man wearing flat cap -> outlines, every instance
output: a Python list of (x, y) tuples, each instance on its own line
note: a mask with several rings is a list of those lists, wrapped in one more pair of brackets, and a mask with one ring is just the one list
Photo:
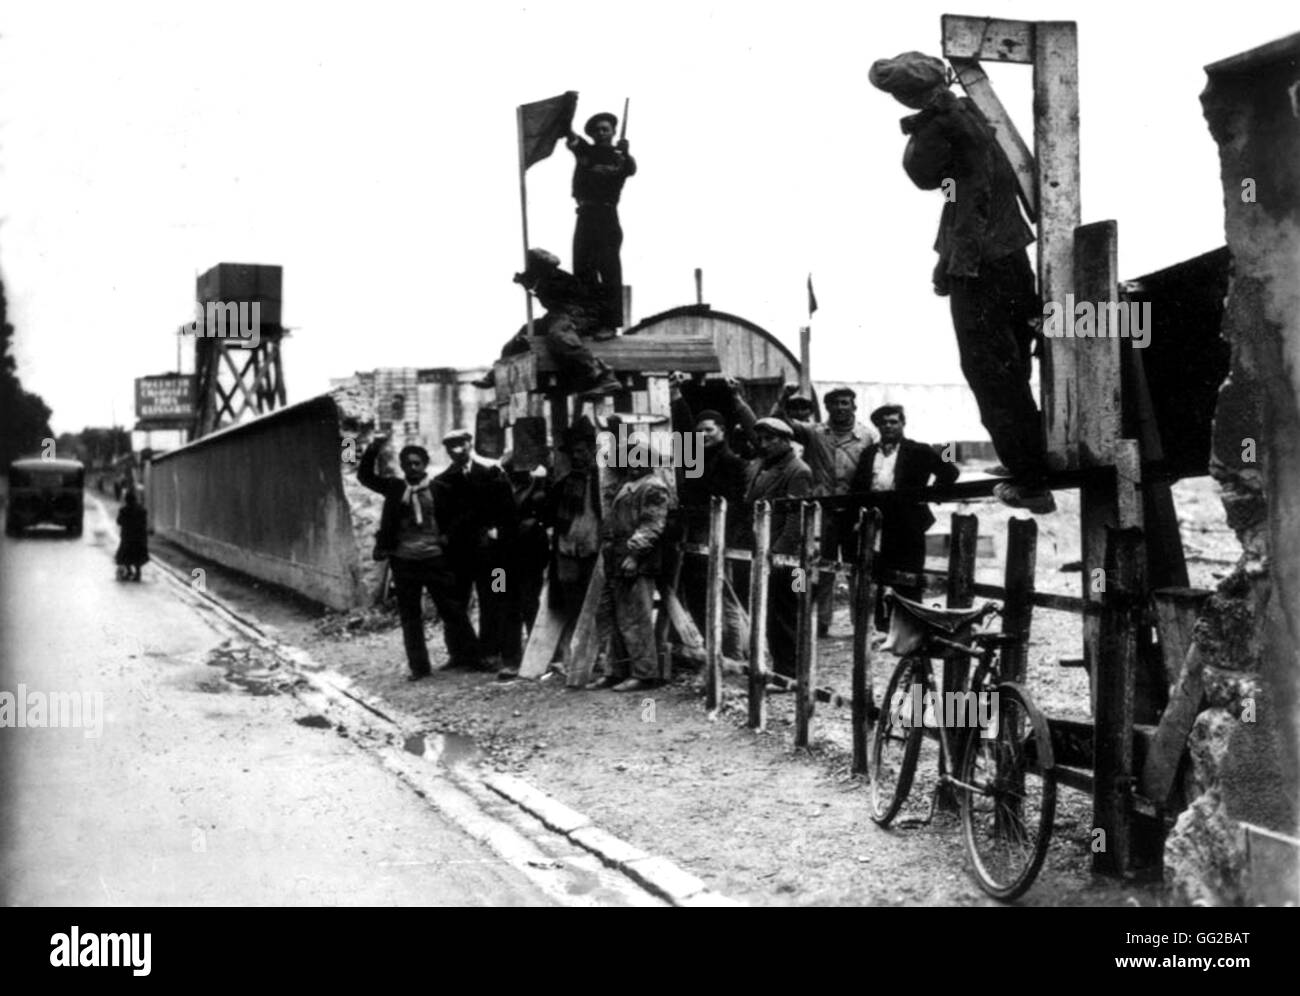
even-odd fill
[(914, 51), (872, 64), (869, 82), (917, 112), (902, 119), (902, 130), (908, 138), (903, 158), (903, 169), (920, 189), (946, 191), (935, 248), (939, 258), (933, 276), (935, 292), (949, 297), (962, 368), (999, 457), (1014, 479), (999, 484), (994, 493), (1006, 504), (1042, 514), (1054, 510), (1055, 502), (1045, 483), (1047, 468), (1040, 413), (1030, 390), (1031, 356), (1035, 336), (1034, 323), (1042, 314), (1033, 274), (1025, 250), (1035, 237), (1019, 211), (1015, 175), (988, 122), (971, 101), (952, 94), (943, 61)]
[[(793, 451), (794, 431), (788, 422), (774, 417), (766, 417), (755, 422), (753, 432), (760, 455), (745, 497), (746, 508), (751, 516), (754, 505), (760, 501), (775, 502), (780, 499), (810, 497), (813, 493), (813, 478), (808, 466)], [(769, 574), (768, 595), (767, 641), (774, 671), (790, 679), (796, 676), (798, 598), (794, 588), (794, 573), (792, 568), (774, 566)], [(798, 555), (801, 543), (800, 516), (798, 505), (773, 505), (770, 523), (770, 551), (775, 554)]]
[[(899, 491), (922, 488), (930, 485), (945, 486), (954, 483), (960, 474), (956, 463), (945, 460), (929, 445), (905, 437), (906, 416), (902, 405), (886, 404), (874, 410), (869, 417), (880, 433), (880, 442), (872, 445), (864, 452), (850, 488), (853, 493)], [(924, 571), (926, 551), (925, 534), (936, 519), (926, 503), (889, 500), (881, 503), (880, 564), (887, 569), (916, 573)], [(905, 598), (919, 600), (923, 593), (923, 586), (899, 585), (894, 589)]]
[(447, 433), (442, 440), (451, 465), (433, 479), (439, 526), (447, 540), (448, 553), (464, 603), (468, 604), (471, 589), (477, 591), (479, 606), (478, 662), (464, 661), (464, 666), (496, 671), (502, 667), (508, 616), (509, 552), (515, 540), (516, 514), (513, 489), (503, 468), (474, 454), (472, 431), (461, 428)]
[(611, 331), (622, 326), (622, 275), (620, 254), (623, 238), (617, 208), (625, 180), (637, 172), (636, 160), (629, 155), (627, 140), (613, 141), (618, 122), (614, 114), (603, 112), (592, 116), (585, 124), (584, 131), (592, 141), (588, 142), (571, 132), (566, 143), (576, 159), (571, 192), (578, 206), (573, 243), (573, 274), (595, 290), (600, 304), (600, 320), (603, 327)]

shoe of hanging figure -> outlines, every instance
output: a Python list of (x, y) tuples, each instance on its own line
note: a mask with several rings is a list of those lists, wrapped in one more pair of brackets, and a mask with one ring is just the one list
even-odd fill
[(490, 369), (484, 377), (471, 381), (472, 386), (482, 389), (492, 389), (495, 385), (495, 371)]
[(1033, 487), (1009, 482), (1001, 482), (994, 487), (994, 496), (1008, 507), (1024, 509), (1034, 514), (1047, 514), (1056, 511), (1056, 505), (1051, 491), (1044, 486)]
[(606, 326), (598, 329), (593, 333), (592, 338), (596, 341), (601, 342), (610, 340), (618, 336), (617, 329)]

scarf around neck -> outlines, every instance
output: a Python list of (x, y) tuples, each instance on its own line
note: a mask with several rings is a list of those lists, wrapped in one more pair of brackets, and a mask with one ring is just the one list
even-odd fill
[(423, 523), (422, 509), (418, 494), (429, 489), (432, 482), (426, 473), (421, 481), (413, 485), (406, 481), (406, 487), (400, 502), (409, 505), (412, 509), (415, 523), (419, 525)]

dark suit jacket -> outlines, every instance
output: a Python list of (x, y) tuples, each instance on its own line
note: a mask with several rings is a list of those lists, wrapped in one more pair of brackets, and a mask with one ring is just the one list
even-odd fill
[[(945, 460), (927, 444), (905, 438), (900, 443), (894, 471), (894, 490), (902, 490), (926, 487), (933, 475), (936, 485), (946, 485), (956, 482), (960, 472), (956, 464)], [(936, 520), (927, 504), (919, 502), (898, 502), (882, 506), (882, 514), (889, 518), (891, 527), (925, 532)], [(863, 451), (850, 490), (855, 493), (871, 491), (872, 469), (880, 444), (872, 444)]]
[[(513, 491), (506, 473), (499, 466), (484, 464), (473, 458), (466, 473), (452, 465), (436, 476), (433, 485), (435, 515), (439, 528), (447, 538), (449, 554), (454, 559), (471, 562), (481, 557), (491, 557), (491, 550), (509, 550), (516, 538), (517, 517)], [(496, 542), (487, 538), (487, 531), (493, 528), (499, 530)]]

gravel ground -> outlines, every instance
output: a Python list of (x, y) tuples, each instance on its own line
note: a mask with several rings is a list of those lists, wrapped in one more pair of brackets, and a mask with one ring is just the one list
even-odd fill
[[(565, 690), (560, 679), (502, 682), (489, 675), (441, 672), (425, 683), (407, 684), (396, 619), (382, 610), (345, 618), (206, 564), (209, 590), (270, 625), (279, 636), (424, 721), (429, 731), (473, 737), (483, 765), (518, 773), (619, 836), (678, 861), (718, 891), (757, 905), (998, 905), (980, 892), (969, 870), (956, 818), (942, 813), (927, 825), (882, 830), (869, 820), (867, 786), (849, 774), (849, 711), (818, 703), (810, 750), (793, 748), (793, 696), (771, 696), (767, 731), (746, 729), (743, 680), (729, 677), (723, 708), (715, 719), (707, 717), (695, 673), (681, 672), (675, 682), (642, 696)], [(1159, 884), (1121, 883), (1089, 874), (1091, 800), (1062, 787), (1048, 861), (1021, 905), (1159, 905), (1163, 900)], [(1088, 680), (1084, 671), (1057, 667), (1056, 659), (1080, 654), (1079, 619), (1066, 613), (1035, 611), (1028, 685), (1049, 716), (1088, 717)], [(1176, 488), (1193, 585), (1212, 586), (1237, 553), (1211, 481), (1184, 481)], [(1060, 494), (1060, 513), (1040, 520), (1038, 588), (1077, 593), (1080, 578), (1059, 568), (1078, 557), (1076, 495)], [(817, 683), (848, 692), (851, 645), (848, 613), (841, 603), (830, 638), (820, 641)], [(962, 509), (979, 513), (982, 531), (994, 535), (995, 556), (980, 562), (979, 580), (1000, 583), (1007, 513), (990, 502)], [(879, 654), (872, 676), (878, 698), (895, 661)], [(176, 549), (157, 548), (165, 558), (185, 568), (199, 563)], [(442, 658), (441, 634), (433, 624), (428, 631), (436, 667)], [(933, 771), (934, 760), (923, 756), (921, 771)], [(925, 799), (919, 784), (912, 801)]]

